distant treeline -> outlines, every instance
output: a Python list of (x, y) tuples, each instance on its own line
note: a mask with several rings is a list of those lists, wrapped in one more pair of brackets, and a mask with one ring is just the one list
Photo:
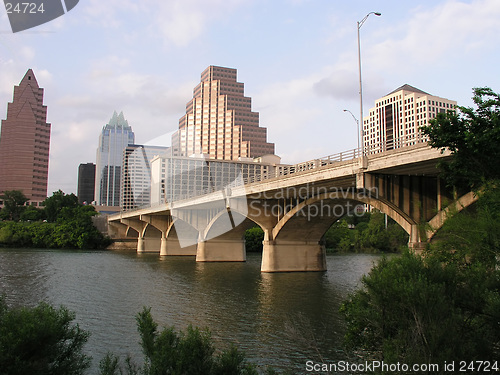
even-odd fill
[(11, 247), (50, 248), (96, 249), (105, 248), (112, 241), (103, 235), (93, 224), (92, 219), (97, 213), (93, 206), (85, 206), (78, 203), (77, 197), (73, 194), (66, 195), (61, 191), (54, 192), (52, 196), (45, 200), (43, 208), (37, 208), (30, 206), (23, 206), (27, 199), (21, 191), (6, 191), (0, 198), (4, 200), (4, 208), (0, 210), (0, 245)]

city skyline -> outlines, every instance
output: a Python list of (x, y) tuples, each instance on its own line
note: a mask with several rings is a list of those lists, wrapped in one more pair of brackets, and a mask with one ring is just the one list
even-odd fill
[(456, 100), (459, 105), (471, 106), (472, 87), (489, 86), (500, 92), (500, 80), (495, 71), (500, 42), (496, 38), (496, 26), (500, 10), (500, 2), (493, 0), (442, 1), (423, 1), (411, 6), (397, 1), (361, 1), (354, 4), (299, 0), (273, 2), (236, 0), (227, 2), (209, 1), (162, 2), (149, 0), (138, 4), (132, 1), (85, 2), (60, 19), (25, 32), (11, 34), (5, 10), (0, 12), (0, 119), (6, 119), (6, 105), (10, 100), (13, 88), (28, 68), (33, 68), (41, 86), (45, 88), (44, 104), (48, 106), (47, 122), (52, 123), (51, 147), (48, 195), (59, 188), (67, 193), (76, 192), (78, 164), (95, 161), (95, 136), (114, 109), (123, 110), (137, 134), (136, 143), (145, 144), (155, 138), (174, 131), (203, 69), (210, 64), (238, 68), (238, 82), (245, 82), (245, 95), (252, 98), (252, 110), (260, 113), (261, 126), (268, 128), (268, 140), (276, 144), (276, 152), (285, 164), (303, 161), (357, 147), (356, 123), (342, 109), (349, 109), (356, 114), (359, 106), (357, 64), (356, 23), (371, 11), (382, 12), (382, 17), (370, 17), (361, 30), (361, 51), (363, 66), (364, 117), (376, 100), (397, 87), (408, 84), (440, 97)]

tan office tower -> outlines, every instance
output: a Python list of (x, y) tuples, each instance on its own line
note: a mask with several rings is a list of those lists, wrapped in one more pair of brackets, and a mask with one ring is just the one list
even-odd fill
[(38, 205), (47, 198), (48, 171), (50, 136), (51, 125), (46, 122), (47, 107), (43, 105), (43, 88), (39, 87), (33, 71), (29, 69), (18, 86), (14, 86), (13, 102), (8, 104), (6, 121), (2, 119), (0, 139), (0, 193), (9, 190), (21, 190), (28, 199), (32, 205)]
[(274, 143), (267, 143), (267, 129), (259, 126), (259, 113), (251, 111), (251, 98), (244, 96), (244, 84), (237, 81), (237, 69), (214, 66), (209, 66), (201, 75), (201, 81), (193, 91), (193, 99), (186, 104), (186, 113), (179, 121), (179, 129), (172, 137), (173, 154), (179, 156), (204, 155), (210, 159), (229, 160), (237, 160), (241, 158), (253, 158), (269, 154), (274, 154)]
[(371, 108), (368, 116), (363, 118), (363, 140), (364, 152), (370, 154), (411, 145), (426, 140), (422, 133), (420, 128), (425, 125), (439, 113), (456, 110), (457, 102), (452, 100), (431, 95), (415, 87), (405, 84), (383, 97), (375, 101), (375, 107)]

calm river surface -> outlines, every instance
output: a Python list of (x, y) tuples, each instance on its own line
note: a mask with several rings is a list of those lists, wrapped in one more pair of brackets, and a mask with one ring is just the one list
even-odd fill
[(210, 329), (218, 347), (226, 347), (233, 343), (245, 352), (249, 360), (260, 365), (291, 370), (298, 374), (305, 373), (306, 360), (322, 361), (336, 361), (345, 358), (341, 346), (344, 323), (337, 310), (343, 299), (359, 285), (360, 277), (369, 271), (379, 256), (362, 254), (332, 255), (327, 256), (328, 271), (323, 273), (278, 273), (268, 274), (260, 272), (261, 254), (248, 254), (247, 263), (196, 263), (193, 257), (160, 257), (156, 254), (138, 254), (131, 252), (113, 252), (0, 249), (0, 294), (5, 294), (9, 305), (35, 305), (40, 301), (65, 306), (76, 313), (76, 322), (92, 333), (85, 350), (94, 358), (91, 373), (96, 373), (99, 360), (109, 351), (122, 355), (130, 354), (142, 364), (142, 358), (134, 316), (145, 306), (151, 307), (153, 317), (161, 326), (173, 326), (182, 330), (190, 324)]

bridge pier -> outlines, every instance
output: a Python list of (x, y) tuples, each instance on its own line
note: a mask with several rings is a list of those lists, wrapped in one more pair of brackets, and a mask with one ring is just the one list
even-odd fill
[(261, 272), (283, 272), (320, 271), (326, 271), (326, 252), (325, 247), (317, 242), (297, 241), (273, 241), (263, 240), (263, 248)]
[(216, 238), (206, 241), (202, 241), (198, 243), (196, 255), (196, 262), (242, 262), (246, 261), (245, 240), (221, 240)]
[(412, 224), (411, 227), (408, 245), (409, 250), (414, 252), (414, 253), (418, 254), (422, 253), (426, 246), (426, 241), (422, 241), (422, 238), (421, 238), (419, 226), (416, 224)]
[(426, 242), (413, 242), (415, 243), (409, 242), (408, 245), (409, 250), (416, 254), (422, 254), (426, 247)]
[(167, 244), (166, 232), (164, 231), (162, 231), (162, 235), (160, 245), (160, 256), (164, 256), (168, 255), (167, 252), (168, 247)]
[(145, 250), (145, 243), (144, 239), (140, 233), (137, 242), (137, 253), (143, 253)]
[(162, 237), (161, 242), (160, 252), (160, 256), (196, 256), (197, 252), (197, 244), (185, 247), (181, 247), (179, 242), (176, 238), (173, 239)]

